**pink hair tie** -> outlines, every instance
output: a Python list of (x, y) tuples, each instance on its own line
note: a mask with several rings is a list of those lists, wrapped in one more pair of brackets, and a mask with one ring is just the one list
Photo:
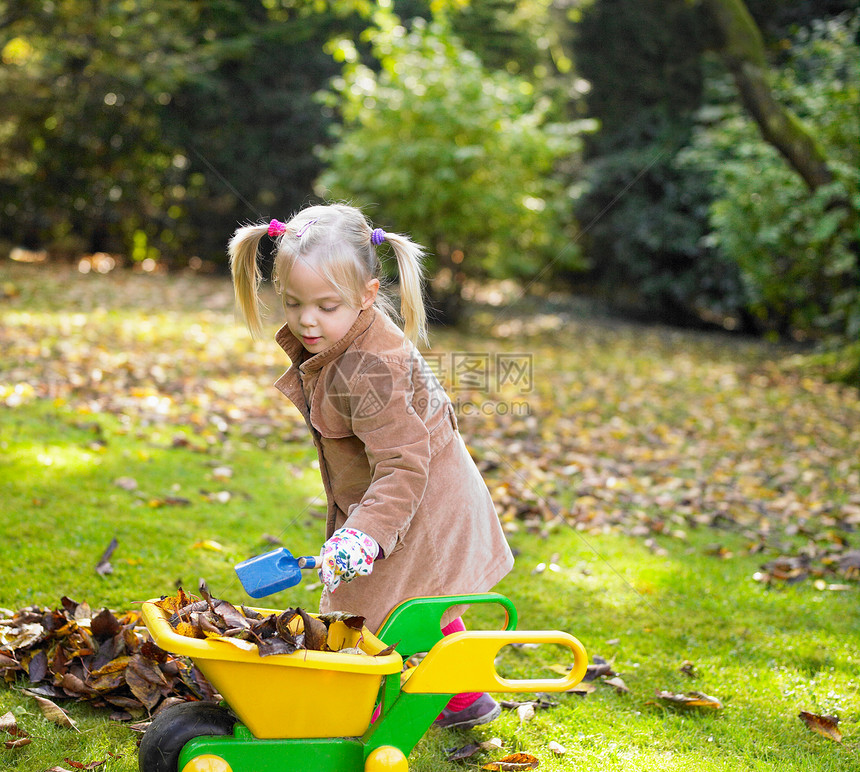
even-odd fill
[(277, 220), (278, 219), (272, 219), (269, 224), (268, 229), (268, 237), (274, 238), (283, 234), (286, 232), (286, 224)]

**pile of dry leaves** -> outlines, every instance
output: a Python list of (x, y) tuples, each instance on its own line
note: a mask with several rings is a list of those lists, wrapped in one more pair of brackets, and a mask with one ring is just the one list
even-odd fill
[[(358, 646), (346, 646), (347, 640), (343, 635), (336, 635), (332, 624), (337, 621), (359, 634), (356, 643), (360, 643), (365, 620), (363, 616), (334, 612), (317, 616), (297, 607), (278, 613), (265, 613), (243, 606), (237, 607), (225, 600), (212, 597), (202, 582), (200, 588), (202, 600), (194, 600), (180, 589), (177, 596), (162, 599), (155, 604), (172, 615), (168, 622), (179, 635), (195, 638), (216, 638), (225, 639), (241, 648), (258, 651), (261, 657), (279, 654), (289, 654), (299, 650), (323, 651), (370, 656)], [(392, 653), (396, 644), (384, 649), (374, 656), (382, 656)]]
[[(188, 658), (171, 655), (155, 644), (136, 610), (117, 615), (105, 608), (95, 613), (88, 604), (62, 597), (60, 609), (46, 609), (33, 605), (14, 612), (0, 608), (0, 676), (9, 686), (25, 675), (30, 682), (26, 692), (36, 698), (87, 701), (95, 707), (111, 709), (113, 720), (128, 721), (149, 715), (167, 704), (188, 700), (212, 700), (218, 697), (206, 679)], [(359, 647), (365, 617), (340, 613), (314, 616), (299, 608), (266, 614), (213, 597), (201, 581), (201, 599), (195, 599), (180, 588), (176, 596), (164, 596), (155, 604), (171, 614), (169, 621), (178, 634), (195, 638), (222, 638), (243, 649), (258, 650), (261, 657), (303, 650), (327, 651), (370, 656)], [(333, 623), (339, 622), (360, 635), (337, 635)], [(393, 645), (374, 656), (392, 653)]]
[(50, 699), (71, 699), (90, 702), (93, 706), (112, 709), (111, 718), (123, 721), (142, 717), (169, 701), (214, 699), (215, 694), (203, 675), (187, 660), (172, 656), (153, 643), (136, 610), (124, 612), (119, 617), (106, 608), (95, 613), (88, 604), (63, 597), (60, 608), (50, 609), (31, 606), (16, 611), (0, 610), (0, 676), (10, 686), (25, 674), (30, 682), (27, 692), (34, 696)]

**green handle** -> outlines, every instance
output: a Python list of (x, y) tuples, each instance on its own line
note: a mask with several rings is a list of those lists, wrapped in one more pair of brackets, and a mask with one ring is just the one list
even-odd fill
[(393, 609), (376, 635), (387, 645), (396, 644), (397, 651), (404, 659), (418, 652), (428, 652), (443, 636), (441, 630), (441, 622), (444, 612), (455, 605), (499, 604), (505, 609), (507, 618), (504, 630), (509, 631), (515, 629), (517, 624), (517, 613), (512, 601), (503, 595), (495, 593), (423, 597), (408, 600)]

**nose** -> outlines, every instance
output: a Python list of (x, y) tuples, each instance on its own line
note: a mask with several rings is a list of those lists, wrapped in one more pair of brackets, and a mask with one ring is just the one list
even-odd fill
[(304, 327), (311, 328), (316, 325), (316, 319), (312, 308), (308, 307), (303, 307), (300, 312), (299, 319), (300, 324)]

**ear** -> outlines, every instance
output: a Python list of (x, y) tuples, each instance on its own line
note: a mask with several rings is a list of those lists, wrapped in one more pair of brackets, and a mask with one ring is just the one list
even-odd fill
[(365, 291), (362, 297), (361, 310), (366, 310), (372, 306), (376, 299), (380, 286), (380, 282), (377, 278), (372, 279), (366, 284)]

